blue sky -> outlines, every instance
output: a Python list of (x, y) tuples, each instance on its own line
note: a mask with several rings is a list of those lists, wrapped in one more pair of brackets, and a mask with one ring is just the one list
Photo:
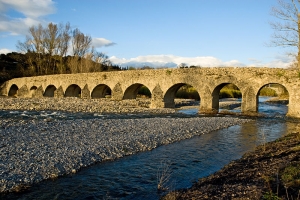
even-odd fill
[(95, 48), (109, 56), (111, 61), (116, 64), (142, 66), (146, 64), (152, 64), (158, 66), (173, 66), (182, 63), (212, 67), (217, 66), (251, 66), (286, 67), (292, 60), (286, 55), (287, 49), (270, 47), (266, 45), (270, 41), (273, 31), (268, 22), (278, 20), (270, 15), (271, 8), (277, 5), (276, 0), (84, 0), (0, 0), (0, 53), (5, 53), (17, 50), (16, 45), (18, 40), (24, 41), (29, 27), (40, 23), (45, 25), (50, 22), (59, 23), (69, 22), (73, 28), (78, 28), (84, 33), (92, 36)]

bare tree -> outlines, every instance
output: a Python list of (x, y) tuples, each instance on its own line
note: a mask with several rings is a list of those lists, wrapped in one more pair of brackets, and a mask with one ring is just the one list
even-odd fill
[(45, 29), (40, 23), (38, 26), (33, 26), (29, 28), (30, 35), (27, 35), (25, 42), (18, 42), (17, 48), (23, 52), (26, 52), (28, 55), (28, 61), (31, 66), (36, 68), (37, 75), (44, 74), (49, 74), (48, 69), (53, 66), (52, 60), (52, 56), (55, 55), (58, 43), (59, 37), (59, 30), (56, 24), (49, 23)]
[[(60, 73), (66, 73), (68, 67), (71, 73), (77, 73), (99, 71), (103, 71), (103, 66), (111, 66), (110, 62), (105, 54), (97, 52), (92, 46), (92, 40), (91, 36), (85, 35), (78, 29), (71, 30), (71, 27), (69, 23), (63, 24), (57, 24), (50, 23), (44, 28), (40, 23), (38, 26), (33, 26), (29, 28), (29, 34), (24, 42), (18, 42), (17, 47), (18, 49), (27, 54), (29, 67), (33, 75), (38, 75)], [(73, 56), (66, 56), (70, 53), (69, 48), (71, 44), (73, 52)]]
[(59, 30), (57, 25), (52, 23), (49, 23), (47, 27), (48, 28), (43, 29), (43, 39), (42, 44), (44, 48), (46, 63), (45, 69), (45, 73), (48, 74), (48, 69), (50, 69), (50, 67), (53, 67), (53, 74), (55, 70), (55, 64), (51, 62), (54, 62), (52, 58), (52, 57), (57, 51), (60, 38)]
[(79, 29), (75, 29), (73, 32), (72, 45), (73, 50), (73, 54), (74, 56), (77, 55), (81, 57), (84, 57), (91, 47), (92, 41), (92, 40), (91, 36), (88, 36), (82, 33)]
[(89, 54), (89, 50), (91, 49), (92, 40), (91, 36), (88, 36), (84, 34), (78, 29), (77, 28), (71, 33), (73, 33), (72, 38), (72, 44), (73, 56), (79, 58), (78, 63), (79, 61), (79, 73), (86, 71), (84, 68), (84, 62), (83, 58), (87, 56)]
[(300, 31), (300, 17), (299, 12), (300, 4), (300, 0), (278, 0), (278, 6), (272, 8), (271, 14), (280, 20), (279, 22), (271, 22), (270, 24), (271, 26), (274, 30), (273, 38), (271, 41), (271, 45), (274, 46), (289, 47), (296, 48), (297, 50), (297, 54), (296, 56), (298, 64), (298, 68), (300, 69), (300, 43), (299, 39)]
[(62, 24), (61, 23), (59, 28), (60, 32), (60, 36), (58, 42), (57, 51), (54, 53), (57, 55), (59, 55), (60, 63), (59, 61), (59, 66), (57, 69), (59, 73), (65, 73), (66, 71), (66, 67), (63, 62), (63, 56), (64, 58), (67, 54), (68, 53), (69, 45), (71, 38), (71, 28), (70, 23), (66, 23), (65, 25)]

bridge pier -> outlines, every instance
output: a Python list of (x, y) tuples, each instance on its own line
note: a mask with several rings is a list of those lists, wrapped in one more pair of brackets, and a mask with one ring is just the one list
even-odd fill
[(287, 116), (290, 117), (296, 118), (300, 118), (300, 96), (297, 91), (297, 90), (294, 91), (289, 94), (295, 94), (293, 95), (289, 95), (289, 100)]
[(175, 103), (174, 99), (172, 100), (165, 100), (164, 104), (164, 108), (175, 108)]
[(244, 93), (243, 92), (242, 97), (241, 112), (244, 113), (257, 113), (258, 109), (258, 97), (256, 93), (255, 93), (253, 88), (252, 87), (248, 87)]
[(200, 105), (199, 113), (208, 114), (213, 114), (218, 113), (218, 110), (213, 107), (213, 103), (212, 98), (208, 99), (201, 98)]
[(59, 88), (54, 91), (54, 97), (59, 98), (63, 98), (65, 96), (62, 86), (59, 87)]
[(89, 89), (87, 83), (82, 90), (81, 93), (81, 98), (86, 99), (91, 99), (91, 93)]
[(112, 91), (111, 98), (114, 100), (121, 101), (123, 98), (123, 91), (121, 87), (121, 84), (118, 82), (115, 86)]
[(151, 96), (151, 101), (150, 108), (165, 108), (165, 105), (163, 93), (159, 84), (158, 83), (152, 91)]
[(33, 92), (32, 97), (35, 98), (42, 98), (43, 96), (44, 90), (43, 92), (43, 88), (44, 87), (40, 86)]
[(165, 102), (164, 104), (163, 99), (153, 99), (152, 97), (151, 101), (150, 108), (155, 108), (153, 109), (158, 108), (165, 108)]
[(18, 91), (17, 95), (21, 97), (28, 97), (29, 93), (29, 91), (26, 85), (25, 85), (21, 87)]
[(210, 89), (209, 89), (207, 85), (202, 92), (200, 97), (201, 97), (199, 113), (201, 113), (205, 114), (205, 113), (209, 114), (218, 113), (219, 103), (219, 97), (213, 96), (217, 94), (218, 95), (217, 93), (213, 94)]

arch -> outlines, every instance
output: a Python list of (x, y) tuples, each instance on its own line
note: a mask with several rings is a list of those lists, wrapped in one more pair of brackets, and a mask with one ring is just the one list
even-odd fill
[(38, 89), (37, 88), (36, 86), (32, 86), (30, 89), (30, 91), (34, 91)]
[(35, 91), (36, 93), (37, 87), (36, 86), (32, 86), (30, 89), (30, 96), (33, 97), (35, 96)]
[(260, 87), (257, 93), (257, 95), (266, 96), (276, 96), (289, 95), (289, 93), (287, 89), (284, 85), (277, 83), (268, 83)]
[[(277, 83), (271, 82), (273, 83), (268, 83), (260, 87), (256, 95), (256, 110), (259, 112), (268, 112), (266, 111), (261, 111), (259, 108), (259, 104), (267, 101), (269, 96), (269, 98), (276, 97), (271, 101), (269, 101), (270, 104), (271, 102), (273, 107), (274, 106), (278, 107), (280, 103), (282, 105), (287, 105), (289, 102), (290, 97), (288, 89), (283, 85), (279, 83)], [(287, 114), (287, 109), (286, 111), (280, 110), (280, 113), (283, 114)]]
[[(148, 87), (144, 85), (139, 83), (136, 83), (132, 85), (127, 88), (124, 93), (123, 99), (135, 99), (137, 96), (139, 92), (140, 88), (142, 88), (142, 86), (145, 86), (147, 89)], [(150, 92), (150, 96), (151, 96), (151, 92), (149, 91)]]
[(78, 85), (74, 84), (70, 85), (66, 90), (65, 93), (65, 97), (81, 97), (81, 89)]
[[(164, 103), (166, 108), (173, 108), (175, 107), (175, 103), (174, 101), (177, 91), (183, 86), (188, 85), (193, 87), (193, 86), (186, 83), (178, 83), (170, 87), (167, 91), (164, 96)], [(198, 91), (197, 92), (200, 100), (200, 96)]]
[(18, 87), (16, 84), (13, 84), (10, 88), (8, 94), (8, 96), (17, 96), (19, 88)]
[(45, 90), (44, 94), (42, 95), (45, 97), (54, 97), (55, 91), (58, 89), (53, 85), (48, 85)]
[[(234, 96), (238, 96), (242, 97), (242, 93), (241, 93), (239, 88), (236, 84), (228, 82), (224, 83), (222, 83), (216, 86), (213, 91), (212, 94), (212, 110), (215, 111), (219, 112), (220, 98), (237, 98)], [(221, 93), (221, 91), (225, 86), (229, 86), (230, 84), (232, 88), (228, 91), (224, 90)], [(228, 106), (231, 108), (233, 108), (233, 104), (232, 106)], [(239, 102), (238, 104), (235, 105), (239, 105)]]
[(112, 96), (111, 95), (111, 88), (108, 86), (104, 84), (100, 84), (96, 86), (93, 90), (91, 94), (91, 98), (104, 98), (108, 95)]

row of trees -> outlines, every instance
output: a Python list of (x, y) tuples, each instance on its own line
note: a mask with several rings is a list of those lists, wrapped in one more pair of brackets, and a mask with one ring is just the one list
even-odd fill
[(63, 73), (79, 73), (94, 72), (117, 69), (119, 68), (112, 65), (108, 58), (108, 56), (100, 52), (97, 52), (92, 45), (92, 40), (91, 36), (83, 34), (78, 28), (74, 29), (71, 28), (70, 23), (62, 24), (56, 24), (50, 23), (45, 27), (40, 24), (37, 26), (33, 26), (29, 28), (29, 34), (23, 42), (19, 41), (17, 45), (18, 50), (25, 54), (26, 56), (27, 75), (39, 75)]
[[(0, 86), (4, 82), (10, 79), (19, 77), (30, 76), (34, 76), (38, 74), (35, 67), (30, 66), (28, 62), (32, 59), (31, 57), (35, 53), (24, 53), (13, 52), (5, 54), (0, 54)], [(127, 68), (122, 68), (117, 65), (108, 65), (102, 64), (95, 62), (93, 62), (87, 59), (82, 59), (81, 62), (89, 67), (89, 71), (107, 71), (120, 70), (124, 70)], [(61, 66), (65, 63), (67, 64), (71, 61), (76, 59), (74, 57), (69, 55), (64, 57), (61, 57), (57, 55), (50, 58), (56, 61), (56, 66)], [(66, 73), (72, 73), (71, 69), (65, 64), (66, 69)], [(58, 70), (54, 70), (54, 72), (50, 70), (48, 74), (58, 73)], [(36, 56), (40, 56), (37, 53)], [(43, 75), (43, 73), (39, 74), (39, 75)]]

